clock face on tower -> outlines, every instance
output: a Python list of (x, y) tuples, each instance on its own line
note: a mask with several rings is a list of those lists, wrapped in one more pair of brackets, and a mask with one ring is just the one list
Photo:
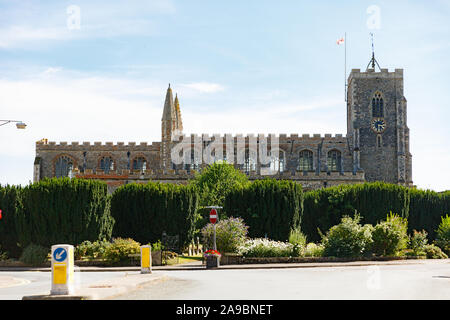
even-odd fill
[(377, 133), (383, 133), (386, 128), (386, 121), (382, 118), (374, 118), (372, 121), (371, 126), (372, 130)]

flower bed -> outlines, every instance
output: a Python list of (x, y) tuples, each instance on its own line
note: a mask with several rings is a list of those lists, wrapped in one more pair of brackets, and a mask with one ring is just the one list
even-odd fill
[(369, 261), (386, 261), (403, 260), (420, 259), (424, 259), (427, 257), (421, 256), (407, 256), (399, 257), (401, 256), (383, 257), (369, 257), (349, 258), (327, 257), (245, 257), (240, 255), (232, 254), (223, 254), (221, 258), (221, 265), (255, 264), (265, 264), (288, 263), (316, 263), (339, 262)]

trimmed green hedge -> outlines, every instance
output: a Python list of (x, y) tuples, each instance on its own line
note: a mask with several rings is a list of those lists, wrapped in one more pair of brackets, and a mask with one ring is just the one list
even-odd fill
[(430, 240), (434, 240), (436, 230), (443, 215), (450, 211), (450, 192), (437, 193), (429, 190), (426, 191), (380, 182), (353, 185), (343, 185), (306, 192), (304, 198), (304, 211), (302, 225), (302, 230), (307, 236), (309, 241), (320, 241), (321, 237), (318, 228), (323, 234), (333, 226), (338, 224), (342, 216), (347, 215), (353, 216), (356, 210), (361, 216), (361, 223), (375, 225), (384, 219), (390, 211), (408, 219), (408, 230), (426, 230), (429, 235)]
[(424, 191), (424, 190), (411, 189), (410, 194), (410, 207), (408, 223), (409, 231), (416, 230), (426, 230), (430, 239), (435, 239), (436, 235), (436, 231), (441, 221), (441, 217), (446, 214), (450, 214), (450, 191), (438, 193), (433, 191), (428, 190)]
[(264, 180), (257, 180), (243, 187), (230, 191), (225, 199), (224, 210), (227, 217), (241, 217), (249, 227), (249, 237), (254, 238), (267, 237), (274, 240), (283, 241), (288, 240), (291, 229), (299, 227), (301, 222), (303, 209), (303, 194), (301, 185), (289, 180), (262, 179)]
[(23, 248), (32, 243), (48, 247), (55, 244), (64, 243), (76, 245), (86, 240), (94, 241), (103, 238), (110, 239), (114, 223), (110, 213), (110, 199), (108, 195), (106, 183), (94, 180), (59, 178), (46, 179), (22, 188), (22, 207), (18, 208), (17, 227), (20, 242)]
[(8, 186), (0, 187), (0, 208), (2, 211), (2, 219), (0, 219), (0, 250), (7, 252), (9, 257), (20, 258), (21, 250), (18, 244), (19, 242), (18, 234), (16, 228), (16, 214), (18, 203), (21, 201), (20, 196), (21, 188), (19, 187), (6, 185)]
[(63, 178), (45, 179), (37, 183), (31, 184), (25, 187), (7, 187), (0, 188), (0, 208), (3, 212), (3, 218), (0, 222), (0, 231), (2, 235), (0, 239), (0, 245), (8, 252), (10, 257), (18, 257), (23, 249), (32, 244), (48, 247), (60, 243), (67, 243), (76, 245), (86, 240), (95, 240), (105, 238), (110, 238), (114, 222), (110, 215), (110, 199), (107, 193), (107, 184), (98, 181)]
[(160, 240), (163, 232), (170, 236), (179, 235), (181, 245), (187, 244), (193, 237), (195, 231), (196, 213), (198, 202), (198, 195), (193, 187), (181, 185), (150, 182), (147, 184), (128, 184), (117, 189), (112, 195), (111, 208), (111, 213), (116, 222), (113, 234), (114, 237), (131, 238), (141, 243), (153, 243)]

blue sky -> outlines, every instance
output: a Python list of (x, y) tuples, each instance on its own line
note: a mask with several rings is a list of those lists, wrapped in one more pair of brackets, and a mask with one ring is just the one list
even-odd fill
[[(405, 77), (405, 95), (408, 101), (408, 124), (411, 134), (411, 151), (413, 155), (413, 181), (419, 187), (440, 191), (450, 189), (450, 174), (446, 166), (450, 161), (450, 130), (447, 123), (450, 116), (449, 93), (450, 55), (450, 1), (267, 1), (183, 1), (179, 0), (123, 1), (0, 1), (0, 119), (19, 119), (29, 124), (26, 130), (17, 130), (12, 124), (0, 127), (0, 184), (26, 184), (31, 180), (36, 141), (43, 138), (55, 141), (149, 142), (160, 141), (160, 122), (166, 89), (169, 82), (180, 99), (185, 133), (265, 133), (322, 133), (346, 133), (346, 110), (344, 98), (344, 48), (335, 42), (347, 32), (347, 74), (353, 68), (365, 69), (371, 56), (370, 32), (374, 33), (376, 57), (382, 68), (403, 68)], [(69, 28), (74, 17), (71, 5), (79, 8), (79, 29)], [(374, 18), (373, 6), (378, 8), (377, 25), (369, 24)]]

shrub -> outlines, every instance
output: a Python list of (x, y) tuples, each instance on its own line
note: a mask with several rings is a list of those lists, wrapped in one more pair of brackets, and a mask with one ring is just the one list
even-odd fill
[(8, 260), (8, 253), (2, 250), (1, 246), (0, 249), (0, 261), (3, 261)]
[(243, 255), (245, 257), (286, 257), (293, 256), (293, 245), (289, 243), (277, 241), (261, 238), (247, 240), (239, 249), (238, 253)]
[(383, 256), (396, 255), (402, 250), (406, 248), (408, 243), (407, 226), (407, 219), (401, 217), (391, 212), (387, 217), (386, 220), (379, 223), (375, 226), (373, 230), (372, 235), (373, 242), (371, 248), (372, 253)]
[(445, 217), (441, 217), (441, 222), (439, 225), (438, 229), (436, 230), (437, 236), (435, 243), (439, 247), (448, 255), (450, 254), (450, 218), (447, 214)]
[(323, 254), (324, 256), (347, 257), (357, 257), (363, 255), (372, 242), (372, 231), (373, 227), (370, 225), (365, 225), (363, 226), (359, 224), (360, 218), (359, 214), (354, 217), (345, 216), (341, 219), (341, 223), (331, 228), (323, 239), (324, 250)]
[(413, 230), (413, 234), (410, 237), (409, 243), (409, 247), (413, 252), (416, 256), (426, 255), (424, 249), (427, 244), (428, 240), (427, 237), (427, 233), (424, 229), (420, 232)]
[(48, 248), (38, 245), (31, 243), (23, 250), (22, 255), (21, 255), (19, 260), (24, 263), (28, 265), (35, 266), (39, 266), (48, 261), (50, 251)]
[(328, 230), (333, 226), (338, 224), (343, 216), (350, 216), (356, 211), (361, 214), (361, 223), (374, 225), (379, 221), (385, 218), (387, 212), (391, 211), (397, 212), (403, 217), (408, 217), (410, 197), (409, 196), (410, 189), (399, 185), (380, 182), (367, 183), (351, 185), (341, 185), (305, 192), (304, 201), (303, 214), (301, 228), (310, 241), (320, 241), (321, 238), (318, 229), (323, 231)]
[(158, 251), (162, 251), (162, 245), (161, 240), (158, 240), (158, 241), (152, 244), (151, 245), (151, 251), (153, 252)]
[(423, 249), (428, 259), (447, 259), (448, 257), (440, 248), (432, 244), (427, 244), (429, 245), (425, 245)]
[(308, 243), (305, 248), (304, 252), (304, 256), (307, 257), (319, 257), (323, 256), (324, 252), (324, 247), (322, 244)]
[(306, 245), (307, 241), (306, 236), (301, 232), (300, 228), (295, 228), (291, 230), (289, 237), (289, 243), (293, 245), (293, 256), (297, 257), (302, 255)]
[(216, 162), (207, 167), (195, 176), (196, 177), (189, 182), (196, 187), (200, 195), (199, 202), (200, 206), (209, 206), (213, 205), (222, 206), (225, 200), (226, 195), (231, 191), (237, 188), (245, 186), (248, 182), (247, 176), (239, 170), (234, 168), (234, 166), (225, 162)]
[(307, 240), (306, 236), (305, 236), (299, 228), (295, 228), (291, 230), (289, 237), (289, 243), (293, 244), (294, 245), (296, 244), (303, 247), (306, 246)]
[(129, 255), (132, 254), (140, 254), (140, 244), (132, 239), (128, 238), (127, 239), (119, 238), (115, 238), (110, 245), (106, 246), (105, 250), (104, 257), (107, 261), (114, 264), (117, 263), (125, 262), (130, 260)]
[(107, 247), (112, 244), (104, 239), (105, 240), (99, 240), (92, 242), (87, 240), (76, 246), (74, 252), (75, 259), (79, 260), (83, 258), (94, 259), (100, 259), (104, 258), (105, 252)]
[[(244, 223), (243, 218), (235, 218), (232, 217), (219, 221), (216, 226), (216, 245), (219, 252), (226, 253), (237, 252), (238, 249), (244, 242), (246, 240), (248, 227)], [(213, 249), (213, 242), (214, 224), (207, 224), (201, 231), (203, 238), (203, 242), (205, 246), (209, 249)]]

